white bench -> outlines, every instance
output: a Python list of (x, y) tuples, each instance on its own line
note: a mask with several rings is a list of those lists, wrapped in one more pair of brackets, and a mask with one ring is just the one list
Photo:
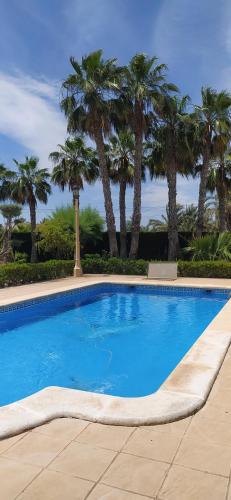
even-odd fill
[(155, 279), (172, 280), (176, 280), (177, 278), (177, 262), (160, 262), (158, 263), (149, 263), (148, 270), (148, 279)]

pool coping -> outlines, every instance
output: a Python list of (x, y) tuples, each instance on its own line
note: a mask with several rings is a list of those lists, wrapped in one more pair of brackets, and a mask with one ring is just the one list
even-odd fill
[[(88, 421), (114, 425), (134, 426), (166, 423), (186, 417), (194, 413), (204, 405), (218, 373), (231, 342), (231, 327), (230, 323), (231, 311), (231, 300), (230, 298), (158, 390), (152, 394), (144, 397), (132, 398), (119, 397), (59, 387), (48, 387), (21, 400), (0, 408), (0, 439), (12, 436), (26, 430), (43, 424), (55, 418), (66, 417), (80, 418)], [(105, 283), (113, 284), (144, 285), (143, 279), (131, 280), (122, 277), (118, 281), (98, 277), (89, 283), (83, 282), (66, 287), (66, 291)], [(229, 286), (216, 286), (205, 284), (189, 285), (165, 282), (145, 282), (145, 286), (160, 286), (211, 289), (225, 289), (230, 290)], [(0, 307), (3, 308), (8, 305), (19, 304), (28, 300), (55, 295), (64, 292), (58, 289), (26, 299), (12, 300)]]

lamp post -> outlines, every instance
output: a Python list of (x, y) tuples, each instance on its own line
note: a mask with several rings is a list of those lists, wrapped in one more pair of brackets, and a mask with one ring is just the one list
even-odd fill
[(74, 271), (73, 273), (74, 277), (78, 277), (82, 275), (81, 261), (80, 258), (80, 241), (79, 220), (79, 190), (77, 185), (75, 185), (73, 189), (74, 206), (75, 216), (75, 262)]

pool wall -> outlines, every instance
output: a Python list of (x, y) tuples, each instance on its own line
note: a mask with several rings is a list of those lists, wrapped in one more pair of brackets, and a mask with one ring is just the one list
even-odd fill
[[(58, 387), (49, 387), (24, 399), (0, 408), (0, 438), (8, 437), (28, 429), (42, 424), (52, 419), (62, 417), (74, 417), (107, 424), (135, 426), (170, 422), (190, 415), (202, 407), (208, 396), (231, 341), (231, 329), (230, 325), (231, 309), (231, 300), (228, 301), (170, 375), (156, 392), (148, 396), (136, 398), (124, 398)], [(78, 288), (82, 294), (91, 290), (97, 285), (114, 284), (102, 278), (97, 278), (88, 285), (82, 282), (70, 290), (66, 289), (66, 294), (74, 293)], [(181, 287), (175, 284), (162, 287), (161, 293), (174, 288), (174, 293), (179, 290), (180, 294), (185, 294), (191, 288), (200, 295), (202, 289), (209, 289), (208, 285), (199, 287)], [(29, 301), (18, 301), (17, 303), (5, 305), (0, 309), (3, 311), (29, 306)], [(48, 296), (37, 298), (29, 298), (36, 302), (49, 300), (59, 292), (57, 283), (57, 291)], [(153, 287), (154, 283), (143, 285), (140, 279), (131, 284), (148, 287)], [(222, 294), (231, 291), (217, 288), (214, 293)], [(131, 285), (129, 280), (122, 279), (121, 285)]]

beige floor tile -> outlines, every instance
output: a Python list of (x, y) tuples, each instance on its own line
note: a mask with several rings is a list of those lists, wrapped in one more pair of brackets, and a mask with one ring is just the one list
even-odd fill
[(41, 469), (37, 467), (20, 463), (0, 457), (0, 496), (1, 500), (13, 500), (16, 496), (20, 494), (25, 487), (31, 482), (36, 475), (38, 475)]
[(181, 437), (182, 437), (185, 432), (187, 429), (192, 419), (192, 417), (188, 417), (177, 421), (165, 424), (158, 425), (142, 426), (141, 425), (140, 429), (157, 431), (160, 432), (176, 434)]
[(17, 442), (25, 437), (27, 433), (23, 434), (20, 434), (6, 439), (0, 440), (0, 454), (5, 452), (7, 450), (13, 445)]
[(205, 418), (216, 422), (218, 421), (222, 421), (227, 423), (227, 424), (231, 425), (231, 409), (227, 410), (223, 407), (212, 404), (212, 402), (208, 402), (199, 412), (197, 412), (193, 418), (193, 423), (199, 423), (201, 419)]
[(226, 500), (231, 500), (231, 484), (229, 484), (228, 493), (228, 495)]
[(173, 466), (172, 467), (164, 483), (158, 496), (158, 500), (225, 500), (225, 498), (227, 487), (228, 479), (202, 472), (194, 471), (183, 467)]
[(202, 439), (199, 441), (195, 441), (195, 439), (187, 438), (185, 437), (183, 440), (179, 450), (174, 461), (174, 463), (188, 467), (194, 468), (198, 470), (208, 472), (212, 474), (218, 474), (226, 476), (229, 476), (231, 467), (231, 447), (227, 447), (223, 445), (219, 445), (215, 443), (205, 441)]
[(212, 391), (208, 399), (212, 404), (225, 408), (227, 410), (231, 410), (231, 390), (229, 389), (225, 389), (221, 387), (217, 389), (214, 389), (214, 391)]
[(92, 488), (95, 483), (73, 477), (52, 471), (44, 470), (26, 489), (19, 497), (17, 500), (83, 500)]
[(150, 500), (150, 497), (142, 496), (139, 495), (134, 493), (130, 493), (122, 490), (110, 487), (102, 484), (98, 484), (91, 493), (88, 498), (88, 500), (142, 500)]
[(3, 456), (19, 461), (22, 463), (27, 463), (40, 466), (45, 466), (63, 449), (67, 442), (66, 438), (62, 436), (51, 437), (44, 434), (34, 433), (29, 433), (25, 438), (19, 441), (3, 454)]
[(116, 459), (103, 477), (102, 479), (102, 483), (144, 495), (154, 496), (157, 492), (161, 485), (169, 466), (163, 463), (121, 453)]
[(172, 461), (179, 445), (181, 439), (178, 435), (171, 432), (159, 432), (142, 428), (137, 430), (131, 437), (124, 448), (123, 452), (124, 451), (140, 456), (157, 460), (168, 462)]
[(202, 441), (208, 444), (213, 443), (221, 445), (230, 446), (231, 448), (231, 426), (229, 421), (226, 421), (215, 419), (204, 417), (198, 418), (193, 419), (185, 435), (185, 437), (193, 439), (195, 443), (199, 443)]
[(121, 449), (132, 432), (134, 432), (134, 427), (114, 426), (91, 423), (78, 437), (77, 435), (76, 441), (90, 444), (93, 446), (97, 446), (117, 451)]
[(79, 433), (83, 431), (89, 424), (89, 422), (83, 420), (72, 418), (59, 418), (41, 426), (35, 428), (32, 432), (37, 432), (45, 434), (54, 437), (61, 434), (71, 440), (78, 436)]
[(110, 464), (116, 454), (115, 452), (108, 450), (91, 446), (90, 445), (76, 442), (72, 442), (52, 463), (49, 468), (50, 469), (74, 475), (88, 480), (97, 481)]

